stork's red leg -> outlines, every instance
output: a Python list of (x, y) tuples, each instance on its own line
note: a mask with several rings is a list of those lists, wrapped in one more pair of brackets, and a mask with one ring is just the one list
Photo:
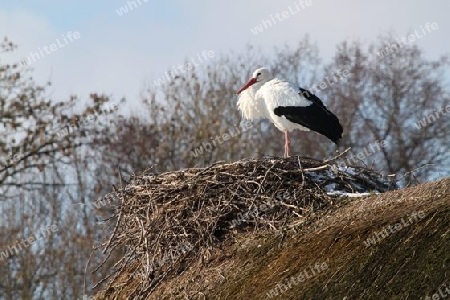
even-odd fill
[(290, 156), (290, 141), (289, 134), (288, 130), (285, 130), (285, 155), (283, 156), (288, 157)]

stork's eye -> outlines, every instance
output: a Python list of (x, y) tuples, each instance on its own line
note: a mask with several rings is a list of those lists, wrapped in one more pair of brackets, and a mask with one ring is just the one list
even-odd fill
[(258, 74), (257, 72), (257, 76), (260, 76), (261, 75), (260, 71)]

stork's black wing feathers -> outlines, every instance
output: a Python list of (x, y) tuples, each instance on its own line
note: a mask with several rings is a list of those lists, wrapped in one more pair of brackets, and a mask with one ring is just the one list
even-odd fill
[(342, 137), (343, 129), (337, 117), (333, 113), (328, 110), (320, 99), (306, 89), (300, 88), (299, 96), (304, 97), (313, 104), (304, 107), (300, 106), (279, 106), (274, 109), (274, 113), (278, 116), (285, 116), (290, 121), (301, 125), (319, 133), (327, 137), (337, 145)]

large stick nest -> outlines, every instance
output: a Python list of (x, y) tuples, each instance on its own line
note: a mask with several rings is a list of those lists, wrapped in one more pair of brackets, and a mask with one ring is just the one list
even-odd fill
[[(338, 200), (326, 192), (333, 191), (354, 193), (367, 192), (380, 193), (397, 187), (386, 178), (370, 169), (359, 167), (338, 167), (333, 164), (333, 160), (319, 161), (307, 158), (291, 157), (286, 159), (267, 157), (257, 159), (245, 160), (234, 163), (218, 163), (207, 168), (196, 168), (158, 174), (151, 173), (151, 168), (139, 175), (133, 175), (129, 183), (115, 192), (120, 201), (117, 206), (113, 206), (114, 215), (105, 222), (114, 225), (112, 236), (97, 247), (109, 256), (113, 250), (120, 249), (123, 257), (116, 263), (109, 276), (100, 281), (95, 287), (102, 285), (103, 297), (113, 298), (124, 289), (128, 290), (126, 294), (133, 299), (144, 299), (163, 281), (182, 273), (195, 261), (210, 259), (211, 250), (224, 240), (230, 240), (239, 232), (251, 230), (256, 231), (271, 230), (279, 232), (294, 224), (301, 224), (308, 215), (331, 205)], [(133, 286), (133, 290), (129, 292), (129, 286)]]

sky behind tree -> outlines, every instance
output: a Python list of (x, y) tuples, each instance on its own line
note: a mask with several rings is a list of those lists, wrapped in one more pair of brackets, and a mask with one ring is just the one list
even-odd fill
[[(125, 96), (133, 103), (145, 83), (151, 84), (153, 80), (162, 76), (169, 69), (206, 51), (213, 51), (218, 55), (232, 51), (244, 51), (246, 44), (257, 45), (267, 52), (276, 45), (295, 44), (307, 33), (318, 44), (322, 57), (326, 60), (332, 57), (337, 43), (346, 40), (358, 40), (364, 43), (371, 43), (380, 34), (392, 31), (394, 36), (401, 38), (416, 30), (420, 32), (427, 22), (438, 24), (439, 28), (413, 42), (425, 50), (428, 57), (435, 58), (448, 52), (450, 45), (448, 38), (450, 2), (443, 0), (429, 1), (367, 1), (349, 0), (339, 1), (323, 0), (240, 1), (234, 0), (218, 2), (214, 1), (185, 0), (153, 1), (140, 0), (128, 1), (122, 0), (102, 1), (67, 1), (45, 0), (38, 2), (29, 0), (21, 1), (0, 0), (0, 37), (6, 36), (20, 47), (17, 52), (7, 58), (12, 60), (25, 59), (32, 53), (55, 44), (51, 52), (32, 62), (31, 66), (39, 83), (49, 79), (53, 82), (52, 93), (62, 100), (72, 92), (84, 96), (92, 92), (102, 92), (119, 97)], [(80, 37), (65, 44), (64, 39), (77, 31)]]

